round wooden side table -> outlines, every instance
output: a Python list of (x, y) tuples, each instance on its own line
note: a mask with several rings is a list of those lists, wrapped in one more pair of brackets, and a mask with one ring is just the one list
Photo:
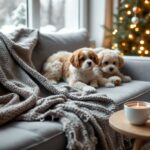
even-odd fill
[(121, 111), (118, 111), (112, 114), (109, 119), (109, 123), (112, 128), (118, 132), (129, 137), (134, 138), (135, 138), (134, 147), (133, 145), (133, 150), (140, 150), (141, 146), (143, 145), (144, 141), (149, 140), (150, 140), (150, 120), (148, 120), (145, 124), (145, 125), (140, 126), (136, 126), (129, 123), (127, 119), (125, 118), (123, 110), (119, 110)]

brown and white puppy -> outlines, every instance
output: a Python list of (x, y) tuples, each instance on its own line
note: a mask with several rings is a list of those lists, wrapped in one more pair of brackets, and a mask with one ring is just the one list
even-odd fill
[(123, 82), (127, 82), (131, 81), (131, 77), (125, 75), (121, 73), (119, 69), (122, 67), (123, 67), (124, 63), (123, 57), (121, 56), (119, 51), (118, 50), (102, 49), (103, 50), (99, 50), (98, 54), (99, 62), (99, 66), (102, 72), (103, 76), (103, 77), (107, 78), (113, 83), (116, 85), (120, 85), (122, 81)]
[(97, 66), (99, 62), (97, 55), (92, 49), (88, 48), (82, 48), (77, 50), (72, 53), (71, 52), (61, 51), (54, 54), (49, 57), (45, 63), (43, 67), (44, 76), (48, 78), (52, 83), (56, 83), (62, 79), (68, 82), (70, 86), (74, 87), (74, 88), (82, 90), (86, 92), (94, 92), (97, 90), (94, 88), (98, 86), (96, 75), (94, 70), (95, 66)]

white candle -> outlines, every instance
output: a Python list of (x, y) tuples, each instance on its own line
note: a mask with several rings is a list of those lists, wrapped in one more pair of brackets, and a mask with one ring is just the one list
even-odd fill
[(137, 109), (142, 109), (147, 107), (143, 105), (142, 104), (141, 106), (139, 102), (137, 102), (136, 105), (129, 106), (132, 108)]

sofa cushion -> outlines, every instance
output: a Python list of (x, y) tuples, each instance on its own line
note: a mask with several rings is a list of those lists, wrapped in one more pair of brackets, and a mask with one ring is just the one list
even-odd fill
[(61, 124), (54, 122), (49, 121), (41, 122), (25, 122), (22, 121), (18, 122), (14, 122), (4, 126), (0, 128), (0, 150), (13, 150), (30, 149), (35, 150), (33, 149), (40, 150), (50, 150), (48, 149), (55, 150), (61, 150), (65, 149), (65, 144), (66, 146), (64, 133), (63, 133)]
[(150, 103), (150, 82), (134, 80), (128, 83), (124, 83), (120, 86), (113, 88), (105, 88), (103, 87), (98, 89), (98, 92), (106, 95), (114, 100), (117, 104), (121, 106), (124, 102), (131, 100), (136, 100), (149, 101)]
[(86, 47), (89, 46), (89, 38), (87, 33), (86, 30), (82, 29), (78, 30), (80, 31), (76, 31), (71, 33), (59, 33), (43, 34), (39, 33), (38, 41), (36, 46), (33, 52), (32, 56), (33, 64), (39, 72), (42, 66), (42, 65), (48, 56), (60, 50), (63, 50), (72, 51), (82, 47)]

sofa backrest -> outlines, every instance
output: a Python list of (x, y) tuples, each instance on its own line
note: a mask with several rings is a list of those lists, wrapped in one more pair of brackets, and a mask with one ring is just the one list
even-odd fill
[(89, 38), (87, 33), (85, 29), (84, 31), (83, 29), (78, 31), (69, 33), (59, 33), (45, 34), (39, 33), (39, 36), (37, 44), (33, 52), (32, 56), (32, 60), (34, 65), (38, 71), (40, 71), (44, 62), (48, 56), (58, 51), (63, 50), (69, 51), (73, 51), (79, 48), (84, 47), (88, 47), (89, 45)]

